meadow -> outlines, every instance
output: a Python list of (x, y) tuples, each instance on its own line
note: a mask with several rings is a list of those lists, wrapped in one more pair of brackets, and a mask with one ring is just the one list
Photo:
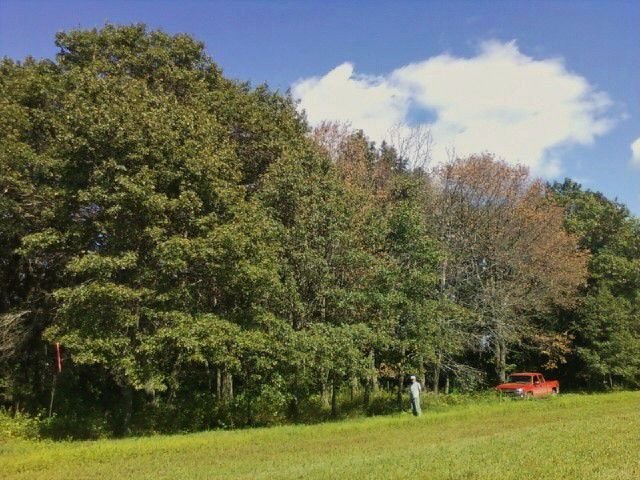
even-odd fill
[(357, 419), (317, 425), (291, 426), (232, 431), (215, 431), (196, 434), (75, 442), (32, 441), (13, 439), (0, 440), (0, 477), (6, 480), (23, 479), (150, 479), (319, 479), (354, 478), (399, 479), (403, 478), (444, 479), (589, 479), (634, 480), (640, 478), (640, 391), (587, 395), (574, 394), (534, 401), (485, 401), (468, 405), (433, 407), (418, 419), (406, 413), (374, 418)]

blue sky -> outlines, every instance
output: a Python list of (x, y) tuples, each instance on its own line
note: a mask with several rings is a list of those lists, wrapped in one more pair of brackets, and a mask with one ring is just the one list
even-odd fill
[(433, 162), (443, 159), (445, 151), (453, 148), (461, 154), (488, 149), (509, 161), (524, 163), (548, 179), (568, 176), (627, 204), (635, 214), (640, 214), (640, 141), (636, 144), (637, 158), (634, 163), (631, 144), (640, 137), (640, 1), (494, 1), (490, 2), (338, 1), (223, 2), (95, 1), (40, 2), (0, 0), (0, 55), (20, 59), (29, 54), (39, 57), (52, 57), (56, 51), (53, 40), (56, 31), (79, 27), (99, 27), (106, 22), (121, 23), (141, 22), (173, 33), (186, 32), (205, 42), (209, 53), (228, 76), (257, 83), (268, 82), (273, 88), (293, 90), (313, 123), (326, 118), (347, 121), (381, 141), (392, 124), (407, 128), (423, 124), (432, 129), (435, 143)]

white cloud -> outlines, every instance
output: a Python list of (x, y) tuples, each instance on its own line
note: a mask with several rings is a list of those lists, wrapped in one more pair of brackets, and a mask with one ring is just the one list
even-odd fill
[(539, 174), (552, 177), (560, 173), (563, 168), (557, 154), (560, 147), (589, 144), (612, 128), (616, 118), (610, 113), (612, 103), (607, 94), (596, 89), (584, 78), (568, 71), (560, 59), (536, 60), (522, 53), (514, 41), (505, 43), (490, 41), (482, 44), (477, 55), (470, 58), (460, 58), (445, 54), (403, 66), (383, 76), (367, 76), (356, 73), (352, 64), (344, 63), (323, 76), (304, 79), (293, 85), (293, 95), (298, 98), (312, 125), (324, 120), (348, 121), (353, 127), (362, 129), (374, 140), (379, 142), (386, 138), (390, 129), (400, 123), (415, 125), (426, 116), (435, 117), (431, 123), (421, 122), (431, 128), (435, 144), (433, 155), (435, 162), (446, 158), (446, 149), (453, 147), (458, 155), (489, 151), (512, 162), (526, 164)]
[(631, 145), (630, 147), (632, 152), (631, 163), (633, 166), (640, 167), (640, 137), (638, 137)]
[(363, 128), (372, 139), (381, 140), (392, 125), (402, 121), (407, 114), (409, 103), (407, 92), (400, 86), (395, 86), (383, 77), (362, 76), (355, 74), (353, 64), (343, 63), (320, 78), (315, 77), (297, 82), (293, 89), (294, 96), (301, 99), (301, 106), (306, 110), (310, 123), (316, 124), (324, 120), (351, 122), (355, 128)]

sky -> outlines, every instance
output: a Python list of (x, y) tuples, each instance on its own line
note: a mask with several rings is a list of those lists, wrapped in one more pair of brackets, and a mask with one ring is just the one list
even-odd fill
[(61, 1), (22, 1), (0, 0), (0, 55), (22, 60), (27, 55), (52, 58), (55, 54), (54, 34), (64, 29), (101, 27), (106, 22), (122, 24), (142, 22), (171, 33), (187, 33), (204, 42), (208, 53), (229, 77), (257, 84), (266, 82), (274, 89), (293, 92), (312, 125), (328, 119), (348, 122), (378, 143), (412, 131), (430, 131), (433, 139), (432, 164), (444, 161), (453, 153), (460, 156), (487, 151), (509, 162), (528, 165), (534, 174), (551, 181), (570, 177), (587, 187), (625, 203), (636, 215), (640, 215), (640, 0), (490, 1), (284, 1)]

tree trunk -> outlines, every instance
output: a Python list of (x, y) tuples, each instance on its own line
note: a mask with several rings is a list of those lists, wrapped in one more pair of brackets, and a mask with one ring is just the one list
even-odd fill
[(299, 400), (297, 395), (294, 395), (291, 400), (289, 408), (291, 417), (293, 418), (294, 422), (298, 423), (300, 415)]
[(54, 401), (56, 391), (56, 387), (58, 374), (54, 373), (51, 390), (49, 409), (49, 413), (48, 415), (50, 419), (52, 417)]
[(425, 390), (429, 384), (429, 376), (428, 367), (425, 363), (425, 365), (423, 365), (423, 370), (421, 380), (422, 378), (422, 384)]
[(133, 408), (133, 390), (130, 386), (126, 385), (121, 388), (122, 400), (122, 415), (120, 429), (120, 435), (128, 435), (130, 432), (131, 421)]
[(423, 389), (426, 389), (427, 381), (426, 383), (427, 378), (427, 374), (426, 373), (427, 369), (422, 357), (420, 357), (417, 364), (419, 365), (418, 370), (416, 373), (416, 378), (419, 383), (421, 383)]
[(402, 399), (404, 391), (404, 362), (406, 354), (406, 347), (403, 345), (401, 349), (401, 362), (398, 366), (397, 381), (397, 404), (398, 410), (403, 411), (403, 403)]
[(403, 384), (404, 375), (402, 373), (398, 373), (396, 380), (397, 382), (397, 387), (396, 398), (397, 406), (398, 410), (403, 410), (403, 395), (404, 391)]
[(446, 373), (445, 382), (445, 395), (448, 395), (450, 390), (450, 378), (449, 373)]
[(367, 380), (365, 383), (364, 387), (363, 404), (365, 407), (369, 406), (371, 399), (371, 391), (370, 382)]
[(498, 376), (501, 383), (504, 383), (506, 379), (506, 362), (507, 348), (505, 343), (503, 339), (498, 339), (496, 346), (496, 372)]
[(321, 394), (320, 392), (321, 402), (322, 406), (326, 408), (329, 407), (330, 402), (329, 397), (329, 389), (326, 380), (323, 380), (321, 386)]
[(254, 424), (253, 412), (252, 407), (252, 403), (250, 398), (247, 398), (246, 405), (247, 423), (248, 427)]
[(433, 392), (436, 396), (439, 394), (440, 380), (442, 360), (442, 353), (437, 353), (436, 360), (433, 371)]
[(207, 387), (208, 392), (211, 393), (213, 392), (213, 374), (212, 374), (210, 366), (208, 362), (206, 362), (205, 365), (205, 369), (207, 381), (208, 384)]
[(375, 354), (373, 349), (371, 349), (369, 354), (371, 373), (371, 388), (373, 392), (377, 392), (379, 390), (378, 371), (375, 364)]
[(366, 377), (364, 388), (364, 405), (368, 406), (370, 402), (372, 392), (376, 392), (379, 388), (379, 385), (377, 371), (375, 364), (375, 356), (374, 351), (372, 348), (369, 352), (369, 375), (367, 379)]
[(338, 383), (335, 378), (333, 379), (331, 391), (332, 389), (331, 396), (331, 416), (334, 418), (338, 417), (337, 416), (338, 411), (337, 404), (337, 395), (339, 388)]
[(293, 379), (293, 394), (291, 398), (289, 405), (289, 416), (293, 418), (294, 422), (299, 422), (299, 416), (300, 412), (299, 407), (299, 401), (298, 394), (299, 390), (298, 381), (299, 375), (296, 374)]
[(444, 295), (446, 287), (447, 277), (446, 278), (447, 262), (448, 264), (446, 256), (442, 264), (442, 266), (440, 284), (441, 293)]
[(222, 402), (228, 402), (232, 400), (234, 395), (233, 388), (233, 377), (231, 373), (225, 371), (222, 375), (221, 398)]

